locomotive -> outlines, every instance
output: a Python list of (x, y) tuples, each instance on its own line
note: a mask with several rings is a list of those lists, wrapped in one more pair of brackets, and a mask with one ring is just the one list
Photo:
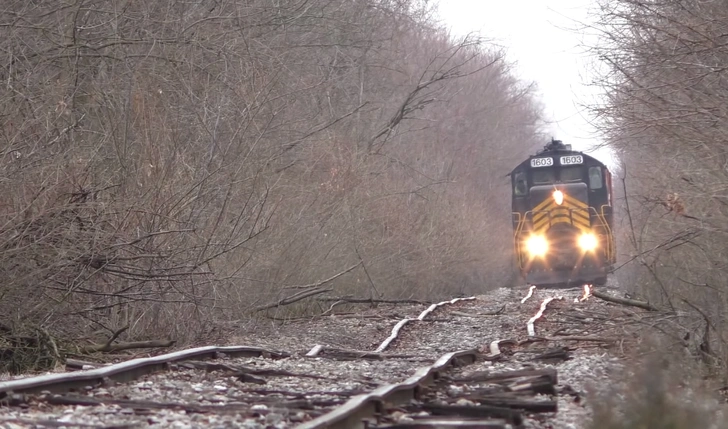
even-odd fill
[(512, 215), (516, 265), (523, 279), (530, 285), (568, 285), (583, 284), (604, 285), (616, 261), (616, 251), (613, 231), (612, 188), (612, 176), (606, 165), (594, 158), (579, 151), (573, 151), (571, 146), (553, 138), (544, 148), (520, 164), (510, 173), (512, 188)]

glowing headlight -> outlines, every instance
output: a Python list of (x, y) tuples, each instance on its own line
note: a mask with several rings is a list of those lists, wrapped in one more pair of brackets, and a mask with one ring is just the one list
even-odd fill
[(561, 205), (562, 204), (564, 199), (564, 195), (562, 191), (558, 190), (555, 190), (552, 195), (556, 204), (559, 205)]
[(596, 236), (591, 233), (586, 233), (581, 235), (578, 239), (578, 244), (580, 248), (584, 251), (592, 251), (596, 249), (598, 245), (598, 241)]
[(538, 256), (541, 257), (545, 256), (548, 250), (548, 243), (545, 237), (538, 235), (532, 235), (525, 241), (526, 248), (531, 256), (534, 257)]

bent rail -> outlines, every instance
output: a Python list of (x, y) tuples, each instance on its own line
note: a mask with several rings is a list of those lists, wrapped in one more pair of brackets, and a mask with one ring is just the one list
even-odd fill
[(170, 353), (148, 358), (139, 358), (101, 368), (70, 373), (49, 374), (8, 381), (0, 382), (0, 400), (10, 395), (24, 393), (35, 393), (43, 391), (49, 391), (53, 393), (63, 392), (88, 386), (102, 384), (107, 380), (126, 382), (150, 373), (165, 370), (168, 364), (175, 362), (196, 359), (211, 359), (216, 358), (221, 354), (225, 354), (235, 357), (257, 357), (264, 356), (276, 358), (287, 357), (287, 353), (272, 351), (256, 347), (238, 346), (219, 347), (215, 346), (207, 346)]
[(365, 428), (367, 424), (365, 420), (373, 417), (382, 407), (383, 403), (397, 404), (405, 402), (416, 397), (419, 388), (436, 380), (441, 373), (456, 365), (463, 363), (469, 364), (475, 362), (478, 353), (476, 349), (448, 353), (439, 358), (432, 366), (421, 368), (412, 376), (403, 382), (380, 387), (369, 393), (354, 397), (344, 404), (330, 412), (296, 427), (300, 429), (350, 429)]

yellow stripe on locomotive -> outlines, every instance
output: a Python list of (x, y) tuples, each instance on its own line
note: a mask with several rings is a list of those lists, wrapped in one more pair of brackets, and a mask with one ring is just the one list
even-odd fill
[(565, 223), (572, 224), (584, 232), (590, 232), (590, 223), (588, 207), (586, 203), (572, 197), (559, 190), (553, 192), (560, 196), (562, 202), (559, 204), (555, 197), (546, 199), (533, 210), (533, 229), (535, 233), (545, 233), (545, 230), (558, 223)]
[(546, 237), (547, 231), (556, 224), (565, 224), (575, 226), (581, 233), (576, 239), (576, 245), (584, 252), (592, 252), (599, 246), (599, 240), (592, 230), (588, 207), (586, 203), (574, 198), (560, 190), (555, 190), (550, 198), (546, 199), (534, 208), (532, 212), (532, 228), (524, 241), (524, 247), (530, 258), (543, 257), (548, 253), (549, 243)]

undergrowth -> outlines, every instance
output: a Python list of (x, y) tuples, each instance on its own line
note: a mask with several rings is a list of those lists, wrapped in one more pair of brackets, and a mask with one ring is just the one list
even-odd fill
[(594, 415), (588, 429), (728, 429), (728, 422), (724, 421), (725, 405), (721, 403), (717, 390), (707, 382), (701, 374), (702, 370), (695, 361), (684, 356), (679, 358), (661, 353), (653, 353), (652, 357), (639, 360), (633, 367), (627, 368), (614, 385), (603, 391), (594, 395), (591, 399)]

